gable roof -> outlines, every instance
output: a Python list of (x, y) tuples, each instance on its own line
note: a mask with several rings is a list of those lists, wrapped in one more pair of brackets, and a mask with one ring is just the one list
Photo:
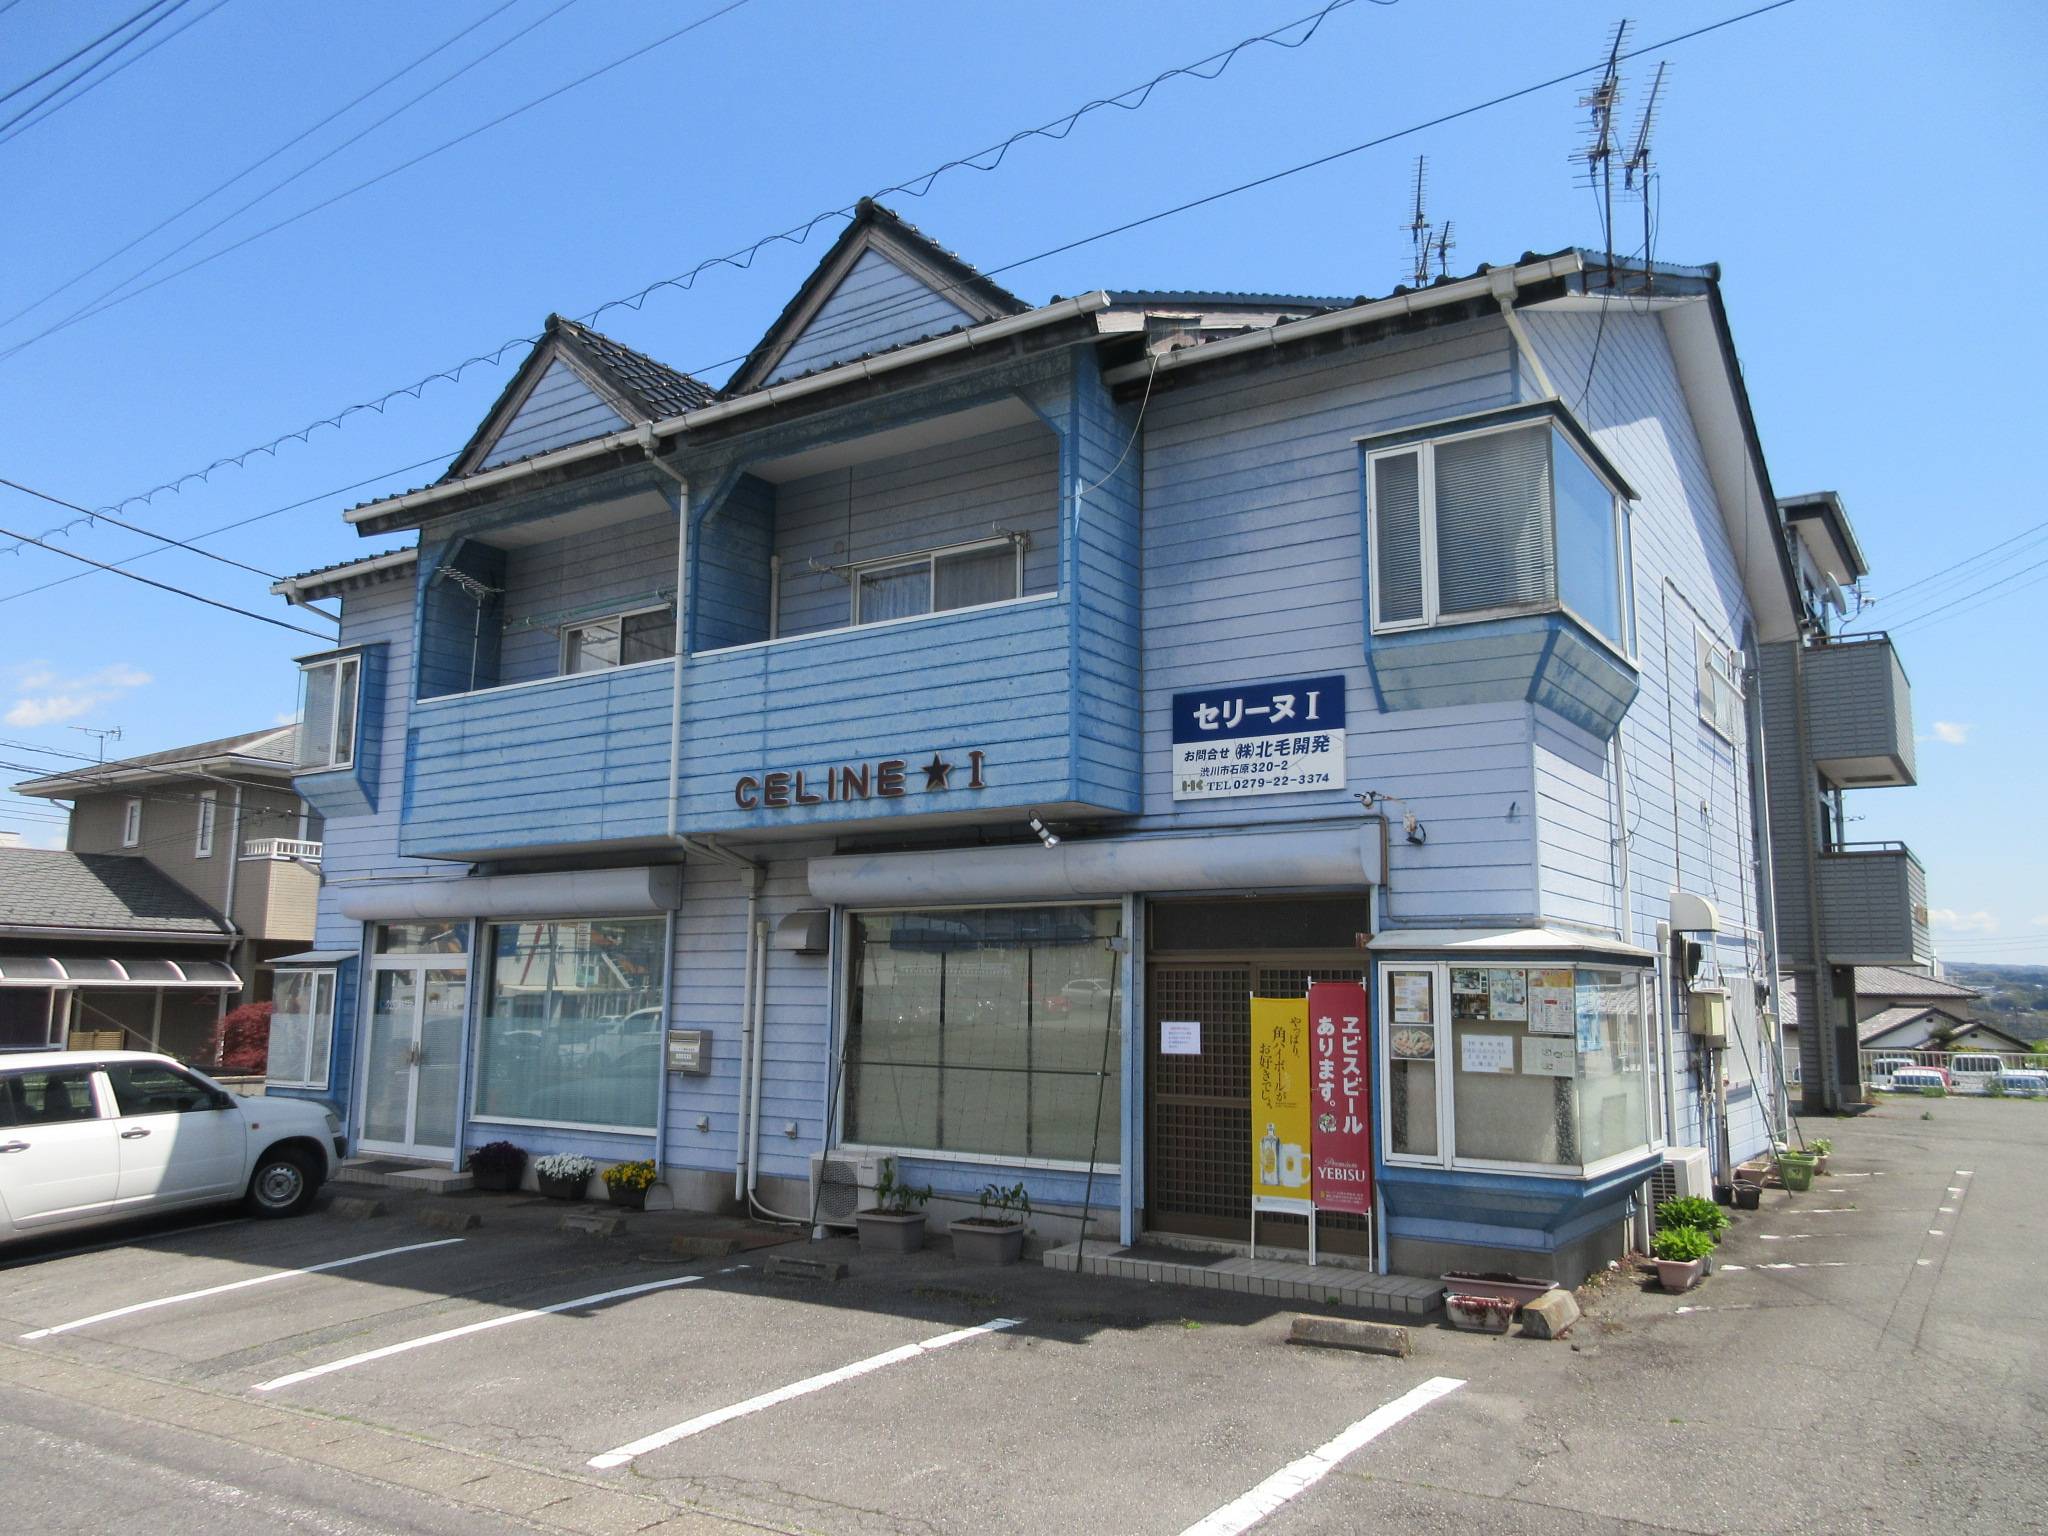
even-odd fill
[(66, 930), (95, 934), (131, 932), (138, 937), (180, 937), (203, 940), (230, 938), (234, 930), (210, 907), (140, 856), (12, 848), (0, 848), (0, 933), (27, 929), (46, 936)]
[(47, 798), (71, 798), (82, 792), (188, 777), (195, 772), (225, 767), (262, 773), (284, 783), (296, 761), (298, 727), (295, 723), (119, 759), (39, 777), (14, 786), (18, 793)]
[[(1858, 1023), (1858, 1045), (1865, 1044), (1917, 1022), (1925, 1024), (1917, 1040), (1951, 1032), (1969, 1022), (1935, 1006), (1901, 1005), (1885, 1009)], [(1903, 1048), (1911, 1048), (1907, 1042), (1893, 1042)]]
[[(863, 198), (856, 206), (855, 217), (814, 268), (720, 393), (728, 397), (749, 392), (765, 382), (858, 264), (872, 253), (923, 285), (943, 305), (961, 313), (960, 326), (1027, 313), (1033, 306), (981, 274), (978, 270), (879, 203)], [(863, 352), (823, 360), (818, 366), (833, 366)], [(940, 334), (956, 325), (927, 330), (924, 335)], [(899, 344), (905, 337), (897, 334), (889, 344)]]
[(1983, 996), (1979, 990), (1902, 968), (1882, 966), (1861, 966), (1855, 968), (1855, 994), (1860, 997), (1927, 999), (1974, 999)]
[[(628, 422), (653, 422), (708, 404), (716, 397), (709, 385), (575, 321), (550, 313), (541, 336), (441, 479), (441, 483), (463, 478), (480, 466), (546, 375), (558, 364), (616, 418), (584, 436), (597, 436)], [(565, 445), (553, 440), (535, 452)]]

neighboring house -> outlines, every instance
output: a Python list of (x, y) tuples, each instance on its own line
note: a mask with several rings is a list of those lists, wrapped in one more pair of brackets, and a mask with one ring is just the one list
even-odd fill
[(1846, 794), (1853, 789), (1916, 783), (1910, 687), (1890, 637), (1880, 632), (1841, 634), (1845, 588), (1868, 572), (1839, 495), (1829, 492), (1780, 500), (1783, 535), (1794, 563), (1800, 604), (1799, 635), (1764, 645), (1758, 682), (1765, 722), (1774, 907), (1782, 960), (1796, 980), (1801, 1101), (1809, 1114), (1833, 1110), (1863, 1098), (1858, 1052), (1859, 985), (1862, 968), (1923, 965), (1931, 959), (1925, 872), (1916, 855), (1898, 842), (1851, 842)]
[(1855, 968), (1853, 979), (1855, 1010), (1859, 1023), (1882, 1011), (1919, 1004), (1935, 1006), (1952, 1018), (1965, 1022), (1975, 1017), (1975, 1005), (1984, 996), (1980, 990), (1917, 970), (1893, 966), (1866, 965)]
[(241, 982), (230, 962), (236, 935), (216, 911), (140, 856), (0, 847), (0, 1051), (60, 1048), (75, 1034), (99, 1036), (88, 1043), (109, 1048), (160, 1049), (192, 1061), (208, 1058), (225, 999), (233, 997)]
[(1990, 1024), (1957, 1016), (1938, 1006), (1899, 1005), (1867, 1015), (1858, 1024), (1859, 1045), (1864, 1052), (1888, 1050), (1958, 1052), (1962, 1051), (2029, 1052), (2032, 1045)]
[[(273, 1042), (273, 1088), (337, 1100), (358, 1148), (456, 1165), (481, 1140), (657, 1162), (678, 1205), (814, 1213), (821, 1156), (867, 1180), (881, 1155), (958, 1216), (989, 1181), (1027, 1185), (1040, 1229), (1246, 1237), (1255, 1128), (1250, 999), (1350, 977), (1371, 989), (1359, 1110), (1373, 1141), (1373, 1215), (1326, 1219), (1321, 1243), (1420, 1274), (1452, 1265), (1578, 1278), (1619, 1251), (1645, 1184), (1667, 1159), (1726, 1170), (1772, 1134), (1774, 956), (1746, 675), (1763, 646), (1798, 644), (1802, 615), (1713, 268), (1617, 266), (1575, 249), (1372, 301), (1196, 292), (1090, 293), (1033, 307), (868, 203), (721, 392), (563, 320), (554, 321), (442, 481), (349, 511), (357, 531), (418, 544), (279, 583), (289, 601), (339, 600), (342, 643), (303, 660), (308, 705), (296, 787), (328, 820), (316, 950), (295, 960), (287, 1066)], [(1696, 1045), (1686, 1020), (1726, 988), (1726, 1045)], [(1304, 1223), (1267, 1217), (1261, 1241), (1298, 1246)]]
[(66, 846), (72, 853), (121, 857), (146, 864), (182, 888), (226, 923), (235, 940), (227, 959), (238, 979), (235, 989), (220, 999), (224, 1007), (271, 998), (272, 960), (305, 947), (312, 937), (320, 877), (320, 822), (290, 785), (297, 749), (297, 727), (283, 726), (69, 770), (16, 785), (18, 793), (71, 804)]

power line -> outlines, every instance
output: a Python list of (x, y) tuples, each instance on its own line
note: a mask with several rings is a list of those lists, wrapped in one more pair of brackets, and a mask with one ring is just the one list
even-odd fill
[[(1877, 607), (1885, 603), (1895, 603), (1907, 592), (1932, 585), (1945, 586), (1955, 584), (1943, 579), (1992, 555), (2034, 535), (2048, 534), (2048, 520), (2029, 527), (1933, 573), (1917, 578), (1871, 600), (1868, 606)], [(1916, 599), (1906, 607), (1917, 606), (1921, 599)], [(1922, 597), (1931, 598), (1933, 593), (1922, 593)], [(1967, 580), (1983, 573), (1976, 572)]]
[[(183, 206), (151, 227), (101, 258), (91, 266), (84, 269), (24, 307), (0, 321), (0, 325), (10, 325), (106, 266), (164, 229), (287, 151), (338, 118), (346, 114), (362, 103), (426, 62), (437, 54), (444, 51), (469, 34), (520, 2), (520, 0), (504, 0), (504, 3), (453, 35), (363, 92), (341, 107), (335, 110), (249, 164), (242, 169)], [(431, 94), (457, 77), (451, 76), (424, 94)], [(398, 114), (394, 112), (370, 126), (375, 128)], [(472, 63), (471, 67), (490, 56), (486, 54)], [(133, 279), (133, 275), (117, 286), (117, 290)], [(405, 105), (412, 105), (425, 97), (418, 97)], [(308, 166), (297, 174), (301, 175), (314, 167)], [(176, 254), (175, 250), (159, 260)], [(347, 148), (346, 143), (339, 148)], [(542, 17), (543, 22), (550, 18)], [(227, 0), (220, 0), (221, 5)], [(406, 110), (403, 106), (398, 111)], [(271, 191), (279, 189), (274, 186)], [(321, 163), (315, 160), (314, 165)], [(278, 183), (280, 187), (286, 183)]]
[[(752, 0), (729, 0), (720, 8), (645, 45), (356, 184), (127, 292), (118, 292), (131, 278), (55, 323), (0, 352), (0, 360), (10, 358), (47, 337), (100, 314), (286, 228), (462, 144), (672, 42), (748, 4)], [(577, 1), (563, 0), (563, 4), (524, 30), (528, 32)], [(223, 219), (175, 249), (181, 250), (227, 221)], [(343, 148), (363, 136), (359, 134), (337, 148)]]
[[(129, 51), (146, 34), (189, 1), (179, 0), (171, 8), (37, 102), (0, 127), (0, 145), (4, 145), (80, 100), (220, 8), (228, 0), (217, 0), (206, 10), (140, 49)], [(80, 88), (68, 96), (62, 96), (62, 92), (88, 75), (92, 75)], [(125, 52), (127, 56), (109, 68), (102, 68)]]
[(1891, 627), (1891, 633), (1898, 633), (1926, 623), (1937, 615), (1948, 612), (2009, 584), (2030, 573), (2048, 566), (2048, 556), (2007, 575), (1906, 620), (1902, 623)]
[(88, 521), (104, 521), (124, 529), (157, 539), (164, 544), (176, 546), (233, 568), (275, 581), (283, 579), (280, 575), (198, 547), (186, 541), (160, 534), (107, 514), (96, 514), (91, 509), (0, 475), (0, 485), (52, 504), (82, 513)]
[[(214, 537), (284, 513), (300, 509), (331, 497), (373, 485), (395, 476), (436, 464), (446, 464), (458, 450), (448, 450), (411, 464), (384, 471), (339, 487), (329, 489), (288, 504), (223, 524), (192, 536), (193, 542)], [(72, 582), (91, 578), (95, 571), (83, 571), (0, 596), (1, 604)], [(164, 551), (165, 546), (160, 545), (110, 563), (110, 567), (121, 567)], [(55, 532), (66, 532), (79, 525), (76, 520)], [(95, 513), (94, 517), (104, 517), (105, 513)]]
[(208, 8), (152, 42), (147, 46), (130, 53), (112, 68), (97, 76), (80, 91), (21, 123), (11, 131), (0, 137), (1, 146), (37, 126), (93, 90), (113, 79), (221, 9), (230, 0), (215, 0)]
[[(1326, 17), (1356, 0), (1330, 0), (1320, 10), (1239, 42), (1191, 63), (1163, 71), (1143, 84), (1084, 104), (1044, 125), (1014, 133), (1005, 139), (871, 194), (877, 199), (899, 193), (923, 198), (942, 175), (962, 167), (990, 173), (1000, 167), (1011, 147), (1034, 136), (1063, 141), (1085, 116), (1112, 105), (1127, 112), (1141, 109), (1158, 86), (1179, 75), (1214, 81), (1247, 48), (1263, 43), (1293, 50), (1313, 39)], [(304, 441), (323, 427), (340, 428), (352, 415), (371, 410), (381, 415), (387, 406), (405, 396), (419, 398), (427, 385), (441, 381), (457, 384), (468, 369), (481, 365), (499, 366), (507, 352), (535, 345), (539, 338), (521, 335), (402, 387), (394, 388), (238, 454), (219, 458), (203, 468), (112, 504), (115, 510), (137, 503), (150, 503), (159, 493), (178, 492), (192, 479), (204, 483), (217, 469), (240, 466), (259, 454), (272, 453), (293, 440)], [(592, 322), (614, 307), (640, 308), (650, 296), (665, 288), (692, 289), (697, 277), (721, 264), (744, 271), (762, 249), (777, 242), (803, 245), (819, 224), (853, 215), (858, 203), (818, 213), (808, 220), (722, 256), (708, 258), (686, 272), (657, 281), (626, 297), (608, 300), (581, 318)], [(1303, 34), (1291, 42), (1284, 35), (1298, 30)], [(1372, 0), (1384, 6), (1392, 0)]]
[(20, 84), (0, 93), (0, 103), (9, 100), (77, 60), (156, 10), (166, 0), (152, 0), (149, 4), (104, 33)]
[[(5, 133), (130, 47), (143, 36), (164, 22), (190, 2), (190, 0), (170, 0), (169, 6), (146, 22), (137, 30), (117, 43), (107, 52), (92, 60), (42, 96), (0, 124), (0, 133)], [(91, 89), (96, 80), (77, 93), (81, 97)], [(60, 102), (50, 113), (59, 110), (69, 102)]]
[(331, 643), (334, 637), (282, 620), (210, 598), (197, 593), (149, 578), (50, 544), (41, 539), (0, 527), (0, 536), (17, 539), (21, 544), (30, 544), (103, 570), (112, 571), (133, 581), (219, 609)]

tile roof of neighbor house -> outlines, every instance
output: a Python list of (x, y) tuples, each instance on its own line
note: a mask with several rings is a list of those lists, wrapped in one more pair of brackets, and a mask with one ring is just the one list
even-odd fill
[(1958, 998), (1971, 999), (1983, 996), (1979, 990), (1902, 968), (1882, 966), (1861, 966), (1855, 968), (1855, 994), (1860, 997), (1954, 999)]
[(250, 763), (269, 763), (288, 770), (296, 763), (297, 727), (294, 723), (188, 745), (43, 774), (15, 786), (22, 793), (67, 797), (101, 779), (110, 790), (149, 776), (153, 770), (163, 770), (163, 777), (176, 777), (181, 767), (232, 757)]
[(140, 937), (188, 936), (195, 938), (231, 937), (233, 930), (212, 908), (139, 856), (0, 847), (0, 935), (11, 929), (106, 931), (132, 931)]
[[(1945, 1024), (1932, 1024), (1923, 1032), (1924, 1036), (1947, 1032), (1945, 1026), (1959, 1026), (1967, 1022), (1937, 1007), (1901, 1005), (1885, 1009), (1858, 1023), (1858, 1039), (1861, 1044), (1910, 1024), (1931, 1017)], [(1912, 1048), (1907, 1042), (1897, 1042), (1902, 1050)]]

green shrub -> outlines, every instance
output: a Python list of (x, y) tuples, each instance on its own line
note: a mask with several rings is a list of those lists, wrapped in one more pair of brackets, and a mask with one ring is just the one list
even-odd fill
[(1683, 1197), (1662, 1202), (1656, 1208), (1656, 1222), (1659, 1229), (1688, 1228), (1704, 1231), (1717, 1240), (1718, 1234), (1728, 1226), (1730, 1219), (1727, 1213), (1712, 1200), (1701, 1197)]
[(1712, 1234), (1699, 1228), (1680, 1226), (1666, 1228), (1657, 1232), (1652, 1244), (1653, 1258), (1670, 1261), (1688, 1262), (1706, 1257), (1715, 1247), (1715, 1239)]
[(1817, 1137), (1810, 1140), (1808, 1144), (1808, 1152), (1815, 1156), (1829, 1156), (1834, 1146), (1830, 1138)]
[(1945, 1088), (1938, 1084), (1927, 1084), (1920, 1089), (1921, 1096), (1932, 1098), (1944, 1098), (1947, 1094)]

